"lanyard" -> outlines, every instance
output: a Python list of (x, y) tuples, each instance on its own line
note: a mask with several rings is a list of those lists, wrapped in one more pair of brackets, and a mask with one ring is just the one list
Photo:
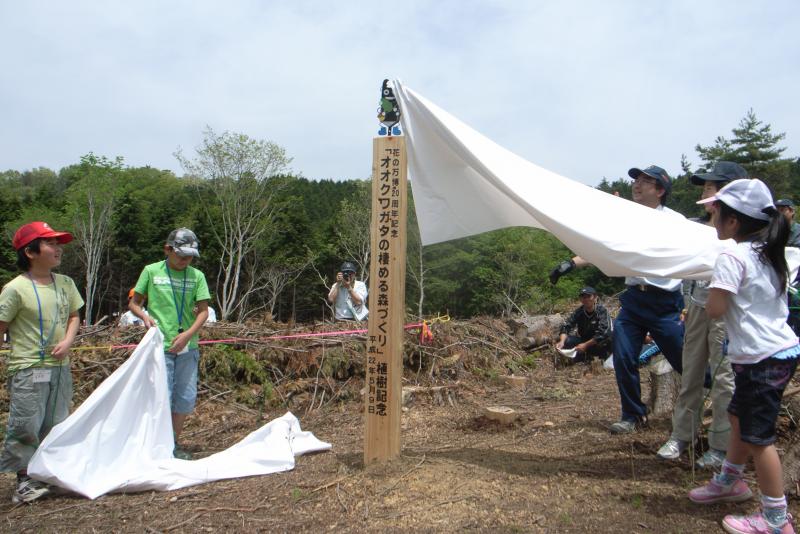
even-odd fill
[(183, 325), (183, 316), (185, 303), (186, 283), (186, 271), (188, 267), (183, 271), (183, 285), (181, 303), (180, 308), (178, 307), (177, 298), (174, 287), (172, 283), (172, 279), (170, 269), (166, 259), (164, 263), (170, 282), (170, 287), (172, 291), (173, 299), (178, 319), (178, 332), (179, 334), (184, 332)]
[(45, 350), (54, 334), (56, 325), (58, 323), (59, 313), (58, 291), (54, 275), (50, 274), (54, 289), (55, 295), (55, 308), (56, 310), (50, 333), (46, 339), (44, 336), (43, 315), (41, 302), (35, 282), (31, 274), (27, 273), (32, 285), (36, 297), (38, 310), (39, 333), (40, 337), (40, 348), (39, 353), (41, 362), (45, 357)]

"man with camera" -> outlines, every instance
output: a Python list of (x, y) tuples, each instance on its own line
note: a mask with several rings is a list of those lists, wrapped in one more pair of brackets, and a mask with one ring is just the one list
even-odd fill
[(336, 281), (329, 292), (328, 299), (330, 303), (334, 305), (334, 315), (337, 320), (364, 320), (368, 314), (366, 303), (368, 291), (365, 283), (356, 279), (356, 267), (354, 263), (346, 261), (341, 266), (336, 276)]

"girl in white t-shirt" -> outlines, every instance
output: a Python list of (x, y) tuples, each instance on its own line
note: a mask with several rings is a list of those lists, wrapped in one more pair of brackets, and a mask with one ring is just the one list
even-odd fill
[(709, 317), (724, 317), (729, 341), (728, 354), (735, 373), (735, 390), (728, 409), (731, 423), (730, 444), (721, 470), (708, 484), (690, 491), (689, 498), (696, 503), (738, 502), (752, 498), (752, 492), (741, 476), (747, 459), (752, 456), (761, 493), (762, 511), (750, 516), (726, 516), (723, 520), (724, 530), (734, 533), (794, 533), (784, 494), (781, 462), (774, 444), (776, 422), (784, 390), (795, 371), (800, 353), (798, 339), (786, 322), (788, 313), (786, 294), (788, 271), (784, 250), (789, 233), (788, 222), (777, 212), (768, 189), (759, 179), (732, 181), (712, 197), (699, 203), (713, 202), (713, 222), (720, 239), (733, 239), (738, 244), (719, 255), (715, 265), (706, 308)]

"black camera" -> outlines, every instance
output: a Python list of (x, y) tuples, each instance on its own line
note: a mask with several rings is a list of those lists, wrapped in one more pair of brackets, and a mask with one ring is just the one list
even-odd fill
[(343, 280), (349, 282), (351, 279), (351, 274), (349, 273), (343, 273)]

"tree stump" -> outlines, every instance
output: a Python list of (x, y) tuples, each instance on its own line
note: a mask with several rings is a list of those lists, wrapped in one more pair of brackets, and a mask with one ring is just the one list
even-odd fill
[(435, 405), (442, 406), (449, 405), (454, 408), (457, 401), (457, 393), (460, 383), (455, 383), (446, 385), (426, 387), (422, 386), (403, 386), (402, 391), (402, 406), (406, 408), (412, 406), (416, 399), (422, 396), (429, 396)]
[(514, 389), (522, 389), (524, 390), (527, 386), (529, 381), (528, 377), (510, 375), (506, 375), (501, 377), (502, 381), (507, 385)]
[(492, 406), (490, 407), (486, 407), (484, 411), (484, 415), (487, 419), (492, 420), (504, 425), (508, 425), (513, 423), (518, 418), (519, 414), (514, 410), (508, 407), (502, 406)]
[(653, 358), (647, 368), (649, 373), (650, 389), (650, 396), (646, 403), (650, 410), (650, 414), (654, 416), (671, 415), (673, 411), (676, 398), (680, 390), (680, 375), (673, 370), (662, 354)]

